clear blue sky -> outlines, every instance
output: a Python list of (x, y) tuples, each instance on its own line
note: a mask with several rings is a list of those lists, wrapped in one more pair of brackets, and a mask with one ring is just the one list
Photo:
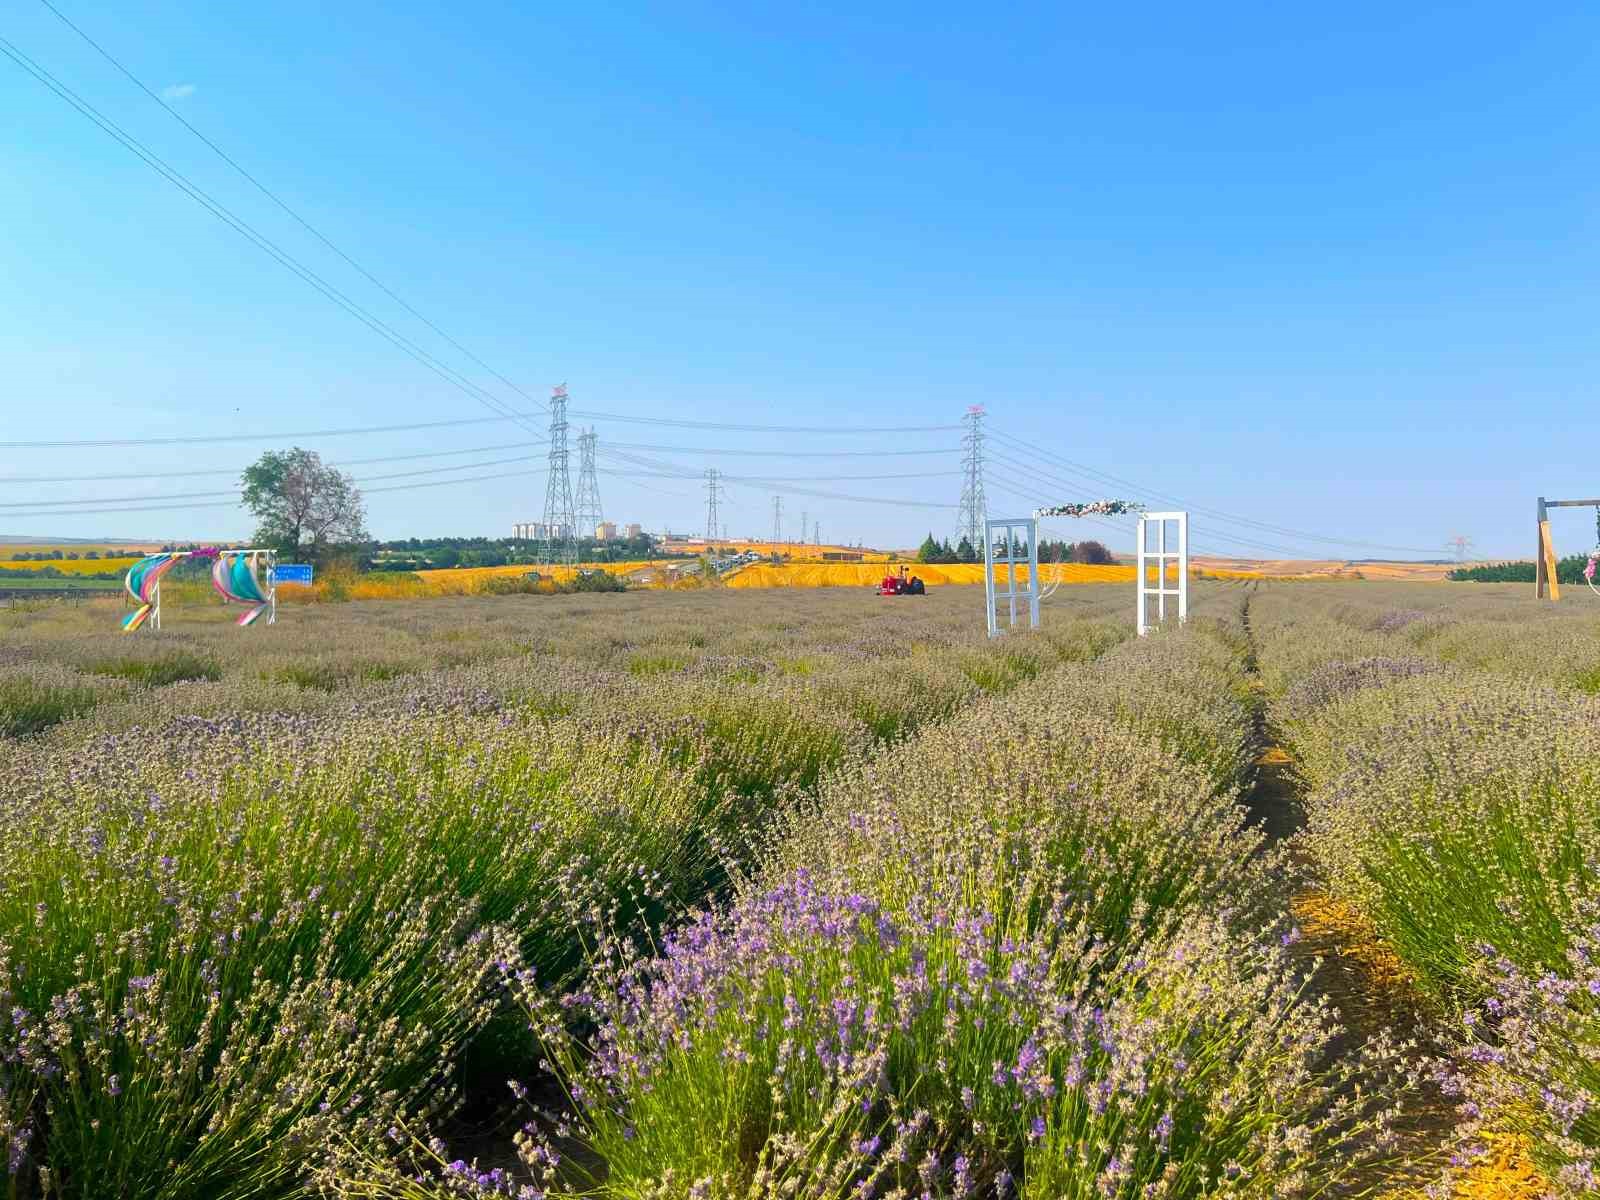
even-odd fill
[[(111, 3), (58, 0), (63, 11), (341, 247), (498, 371), (539, 397), (566, 379), (576, 407), (626, 414), (811, 426), (951, 423), (982, 402), (996, 431), (1185, 501), (1299, 530), (1432, 550), (1459, 531), (1489, 554), (1528, 554), (1533, 497), (1600, 493), (1597, 350), (1600, 8), (1560, 5), (722, 6)], [(285, 431), (486, 415), (482, 407), (400, 353), (206, 213), (8, 60), (0, 59), (0, 441)], [(0, 34), (299, 259), (495, 394), (526, 408), (291, 222), (34, 0), (16, 0), (0, 19)], [(232, 508), (21, 517), (17, 504), (222, 490), (228, 477), (162, 479), (162, 471), (239, 467), (267, 445), (0, 451), (0, 477), (149, 471), (144, 481), (0, 484), (0, 535), (242, 537), (251, 522)], [(772, 436), (597, 422), (602, 440), (697, 448), (656, 458), (738, 474), (812, 477), (815, 490), (954, 504), (959, 478), (831, 480), (817, 476), (955, 471), (955, 435)], [(540, 515), (545, 483), (536, 461), (526, 477), (371, 495), (369, 524), (378, 536), (496, 533)], [(832, 538), (901, 544), (953, 528), (955, 514), (789, 494), (790, 532), (805, 508)], [(703, 491), (694, 482), (601, 476), (607, 516), (676, 528), (704, 527)], [(335, 462), (529, 440), (516, 426), (302, 441)], [(715, 458), (698, 449), (942, 448), (950, 454), (891, 459)], [(772, 485), (735, 487), (723, 505), (733, 535), (770, 532)], [(1223, 532), (1309, 553), (1317, 543), (1195, 517), (1196, 542), (1249, 552)], [(1132, 491), (1069, 477), (1026, 486), (1068, 500)], [(356, 476), (531, 453), (534, 449), (352, 469)], [(1590, 518), (1568, 514), (1557, 529), (1563, 549), (1587, 549)], [(1025, 474), (995, 463), (991, 483)], [(991, 510), (1026, 507), (1000, 492)]]

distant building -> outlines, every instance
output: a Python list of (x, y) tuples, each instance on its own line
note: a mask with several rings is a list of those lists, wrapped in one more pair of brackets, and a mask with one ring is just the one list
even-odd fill
[(615, 523), (607, 521), (603, 521), (596, 526), (594, 534), (597, 539), (604, 541), (615, 540), (617, 536), (617, 527)]
[(634, 539), (642, 536), (642, 527), (640, 523), (627, 523), (624, 528), (625, 536), (630, 539)]
[(823, 551), (820, 555), (821, 559), (825, 561), (852, 562), (861, 562), (864, 555), (860, 552), (836, 551)]

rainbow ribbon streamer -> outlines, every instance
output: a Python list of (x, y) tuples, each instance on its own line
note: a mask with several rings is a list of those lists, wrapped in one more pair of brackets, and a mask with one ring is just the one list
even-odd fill
[(139, 606), (136, 610), (125, 616), (122, 621), (123, 632), (134, 632), (143, 625), (155, 607), (155, 590), (162, 576), (186, 555), (182, 552), (164, 552), (141, 559), (130, 568), (125, 579), (126, 589)]
[(213, 588), (227, 601), (253, 606), (237, 620), (236, 626), (250, 625), (271, 607), (271, 599), (263, 588), (259, 573), (259, 560), (261, 556), (258, 552), (219, 552), (212, 569)]

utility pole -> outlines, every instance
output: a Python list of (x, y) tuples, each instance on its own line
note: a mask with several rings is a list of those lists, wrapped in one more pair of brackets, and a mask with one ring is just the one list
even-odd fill
[(964, 418), (966, 429), (962, 439), (963, 453), (963, 482), (958, 515), (958, 541), (964, 537), (974, 550), (981, 553), (985, 534), (986, 502), (984, 487), (984, 469), (982, 420), (986, 412), (981, 405), (969, 406)]
[(597, 440), (597, 435), (592, 427), (578, 436), (580, 455), (580, 469), (575, 504), (575, 536), (580, 539), (598, 536), (598, 528), (604, 518), (598, 487), (595, 461)]
[(817, 544), (820, 545), (820, 522), (814, 522), (812, 528), (813, 544)]
[(550, 406), (550, 443), (546, 501), (544, 510), (545, 536), (540, 562), (546, 564), (557, 562), (568, 564), (576, 562), (576, 545), (573, 539), (576, 524), (569, 471), (567, 404), (568, 394), (566, 384), (553, 388)]
[(715, 468), (707, 468), (705, 475), (707, 494), (706, 523), (706, 539), (708, 546), (716, 540), (719, 527), (718, 515), (719, 487), (720, 472)]
[(782, 495), (774, 495), (773, 500), (774, 523), (773, 528), (773, 543), (776, 544), (782, 541)]

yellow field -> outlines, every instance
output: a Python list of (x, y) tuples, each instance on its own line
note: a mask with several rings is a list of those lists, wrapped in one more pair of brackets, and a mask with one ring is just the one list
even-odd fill
[[(415, 599), (442, 596), (461, 596), (481, 594), (489, 580), (499, 577), (518, 578), (536, 570), (546, 580), (564, 581), (573, 577), (578, 568), (516, 564), (507, 566), (426, 570), (410, 575), (323, 575), (312, 585), (280, 584), (278, 591), (279, 601), (288, 603), (326, 600), (336, 596), (345, 599)], [(645, 561), (581, 564), (583, 568), (602, 569), (621, 575), (628, 575), (655, 565)]]
[[(520, 577), (536, 570), (544, 578), (566, 579), (575, 575), (577, 568), (516, 564), (498, 567), (446, 568), (418, 572), (419, 576), (429, 588), (440, 594), (473, 594), (481, 585), (482, 581), (497, 577)], [(606, 570), (614, 574), (625, 575), (657, 564), (648, 560), (626, 562), (580, 564), (581, 568)]]
[(1191, 568), (1200, 567), (1209, 577), (1245, 579), (1268, 578), (1276, 579), (1442, 581), (1457, 564), (1451, 563), (1384, 562), (1355, 562), (1344, 560), (1263, 560), (1196, 556), (1191, 558)]
[[(878, 584), (890, 569), (881, 564), (828, 563), (824, 564), (754, 564), (727, 578), (727, 586), (738, 588), (796, 587), (869, 587)], [(1100, 566), (1062, 564), (1041, 566), (1041, 579), (1047, 583), (1113, 583), (1132, 582), (1136, 574), (1135, 567), (1122, 565)], [(909, 574), (914, 574), (930, 586), (950, 584), (981, 584), (985, 577), (983, 564), (913, 564), (907, 564)]]
[(18, 561), (0, 557), (0, 568), (10, 571), (40, 571), (46, 568), (54, 568), (65, 575), (78, 575), (111, 572), (123, 572), (140, 559), (141, 555), (93, 559), (26, 561)]

